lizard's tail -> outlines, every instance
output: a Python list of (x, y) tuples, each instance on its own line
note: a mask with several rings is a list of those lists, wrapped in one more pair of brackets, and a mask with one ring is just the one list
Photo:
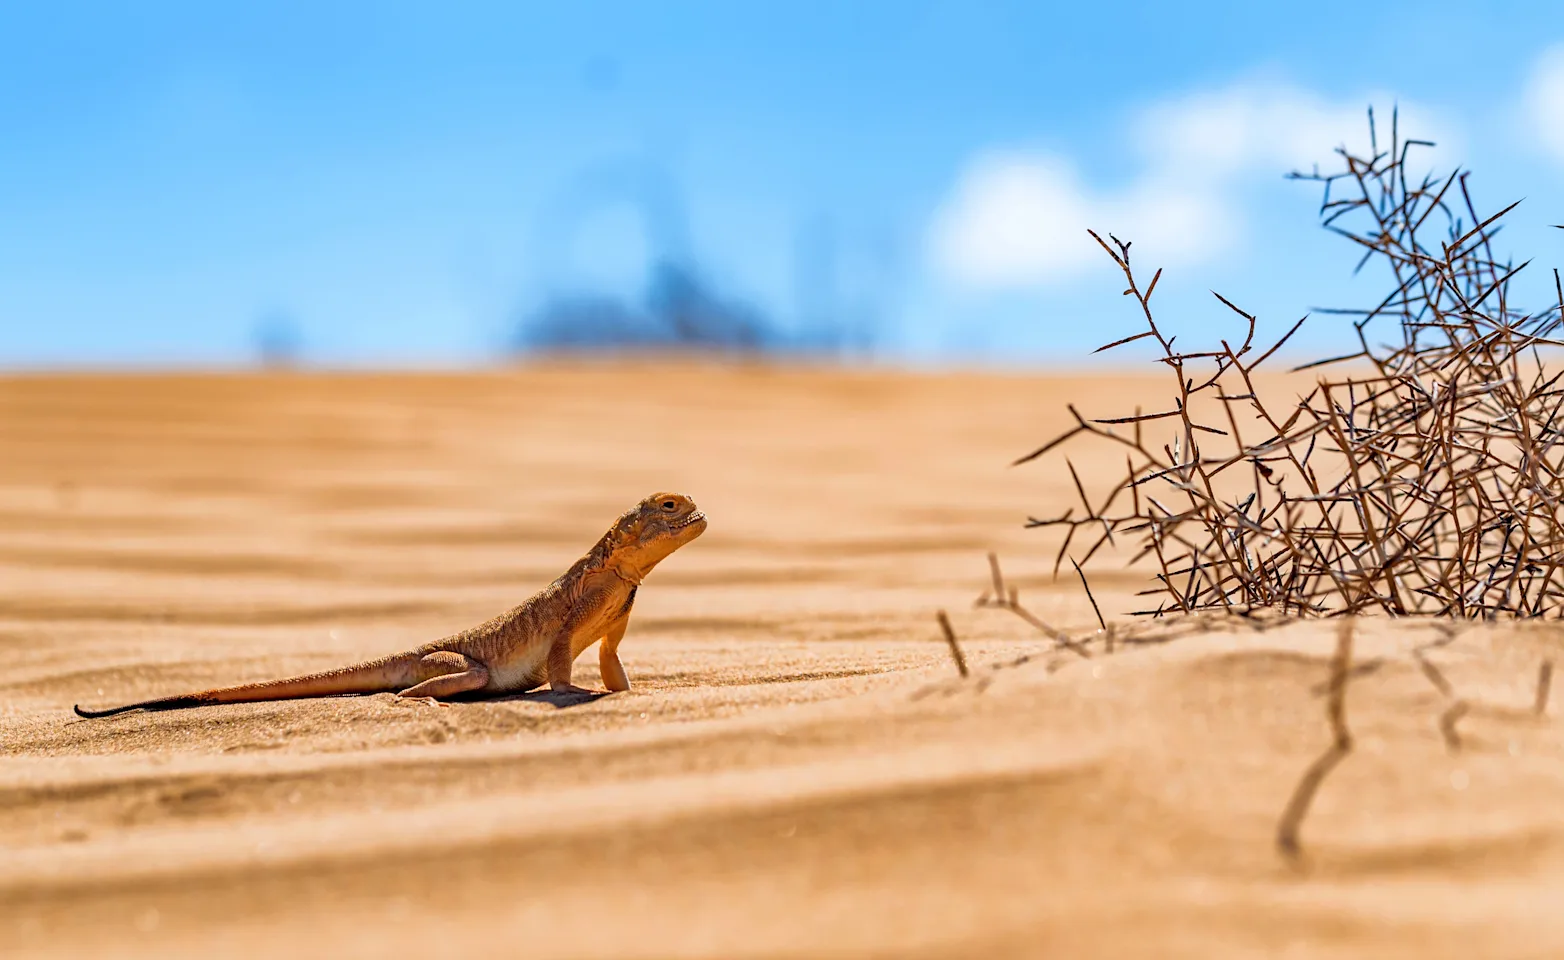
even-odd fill
[(106, 717), (133, 710), (171, 710), (215, 704), (266, 701), (351, 694), (399, 691), (418, 682), (417, 668), (420, 658), (419, 654), (401, 654), (344, 668), (280, 680), (227, 686), (190, 694), (154, 699), (101, 710), (84, 709), (78, 704), (72, 708), (82, 718)]

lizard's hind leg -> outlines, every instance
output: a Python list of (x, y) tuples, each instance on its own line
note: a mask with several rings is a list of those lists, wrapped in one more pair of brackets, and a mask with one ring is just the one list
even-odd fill
[(440, 651), (423, 656), (419, 664), (419, 674), (428, 677), (420, 682), (401, 691), (397, 695), (403, 698), (441, 698), (482, 689), (489, 683), (489, 671), (481, 662), (453, 651)]

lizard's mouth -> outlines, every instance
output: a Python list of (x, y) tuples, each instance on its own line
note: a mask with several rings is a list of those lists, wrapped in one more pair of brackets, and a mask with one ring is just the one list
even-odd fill
[(680, 520), (676, 521), (670, 524), (670, 529), (677, 530), (682, 529), (696, 522), (705, 520), (704, 514), (700, 511), (696, 511)]

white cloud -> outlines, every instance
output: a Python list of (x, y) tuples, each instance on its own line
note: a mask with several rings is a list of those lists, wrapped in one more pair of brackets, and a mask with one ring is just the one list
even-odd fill
[(1063, 160), (1050, 156), (1019, 153), (995, 153), (975, 158), (964, 171), (947, 206), (937, 216), (933, 237), (936, 259), (957, 277), (978, 286), (1004, 286), (1071, 273), (1083, 266), (1090, 252), (1081, 242), (1092, 219), (1090, 205), (1074, 173)]
[(1329, 158), (1329, 151), (1365, 126), (1365, 115), (1361, 106), (1331, 105), (1305, 93), (1285, 88), (1259, 89), (1237, 87), (1221, 91), (1197, 94), (1151, 107), (1143, 112), (1137, 125), (1138, 143), (1149, 160), (1182, 176), (1220, 178), (1263, 166), (1280, 172)]
[(1557, 160), (1564, 162), (1564, 43), (1546, 50), (1536, 63), (1526, 86), (1525, 99), (1526, 120), (1530, 129), (1528, 133), (1536, 137), (1547, 152)]
[(1087, 233), (1088, 228), (1119, 235), (1173, 255), (1175, 262), (1210, 254), (1231, 229), (1227, 212), (1208, 194), (1141, 184), (1122, 196), (1095, 196), (1082, 184), (1068, 161), (1048, 154), (1014, 151), (989, 153), (975, 158), (963, 173), (948, 204), (937, 214), (932, 233), (935, 260), (964, 285), (993, 288), (1044, 284), (1072, 276), (1106, 259)]
[[(929, 250), (938, 268), (958, 285), (978, 289), (1044, 286), (1060, 282), (1107, 261), (1085, 230), (1089, 227), (1134, 241), (1162, 266), (1204, 262), (1235, 246), (1244, 230), (1235, 192), (1258, 174), (1280, 183), (1281, 174), (1318, 162), (1328, 168), (1335, 146), (1368, 147), (1366, 103), (1391, 101), (1383, 96), (1333, 104), (1307, 92), (1277, 85), (1239, 85), (1155, 103), (1140, 112), (1131, 125), (1131, 144), (1143, 158), (1140, 174), (1118, 190), (1095, 191), (1077, 176), (1073, 164), (1058, 155), (1014, 150), (991, 150), (976, 155), (963, 169), (953, 190), (933, 219)], [(1435, 140), (1440, 134), (1437, 122), (1422, 110), (1401, 108), (1401, 132)], [(1380, 117), (1381, 147), (1389, 139), (1389, 117)]]

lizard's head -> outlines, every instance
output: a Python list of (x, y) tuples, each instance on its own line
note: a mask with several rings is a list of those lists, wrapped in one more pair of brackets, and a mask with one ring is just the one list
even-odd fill
[(673, 493), (657, 493), (643, 500), (621, 518), (615, 528), (613, 560), (638, 579), (664, 558), (702, 534), (708, 525), (705, 516), (688, 497)]

